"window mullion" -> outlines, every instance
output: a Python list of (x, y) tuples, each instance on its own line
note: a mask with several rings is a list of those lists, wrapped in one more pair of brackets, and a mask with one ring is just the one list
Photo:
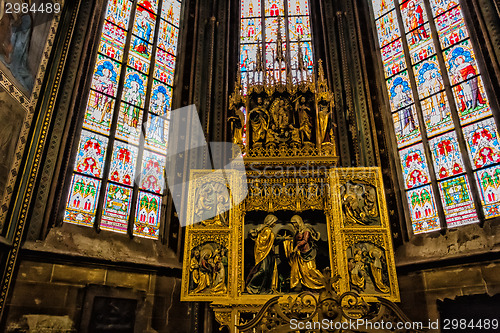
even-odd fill
[(135, 18), (136, 8), (137, 6), (135, 0), (131, 9), (126, 41), (124, 45), (123, 55), (121, 63), (120, 74), (120, 78), (117, 86), (114, 109), (113, 110), (113, 114), (108, 142), (108, 148), (106, 152), (104, 167), (102, 175), (102, 183), (99, 192), (99, 199), (96, 211), (96, 217), (94, 225), (99, 232), (104, 203), (106, 199), (106, 191), (108, 183), (109, 174), (111, 167), (111, 162), (113, 154), (113, 149), (116, 138), (115, 138), (117, 129), (121, 103), (121, 97), (123, 90), (124, 84), (130, 45), (132, 37), (132, 31)]
[(448, 101), (449, 106), (454, 127), (453, 131), (456, 133), (459, 146), (465, 168), (465, 172), (469, 181), (476, 212), (481, 222), (484, 221), (484, 216), (480, 199), (478, 193), (478, 189), (474, 178), (472, 166), (467, 151), (466, 141), (462, 131), (454, 96), (451, 90), (451, 83), (448, 74), (448, 68), (446, 67), (446, 63), (443, 56), (443, 51), (438, 36), (438, 32), (435, 23), (433, 14), (428, 0), (423, 1), (429, 20), (429, 26), (431, 30), (432, 38), (436, 51), (436, 55), (438, 60), (439, 66), (441, 70), (444, 88)]
[[(429, 171), (430, 181), (430, 185), (437, 199), (440, 199), (439, 189), (438, 189), (436, 173), (434, 167), (432, 156), (427, 136), (424, 118), (422, 112), (422, 108), (418, 92), (416, 88), (417, 86), (412, 64), (410, 56), (410, 52), (406, 38), (406, 33), (400, 8), (400, 1), (395, 1), (395, 9), (398, 20), (399, 28), (401, 32), (400, 36), (405, 56), (405, 60), (407, 64), (408, 77), (411, 83), (411, 87), (413, 96), (414, 104), (419, 124), (420, 133), (425, 155), (427, 160), (427, 166)], [(439, 217), (441, 229), (446, 228), (446, 221), (441, 200), (436, 200), (437, 212)], [(405, 190), (405, 196), (407, 196), (407, 190)], [(405, 188), (404, 183), (402, 188)]]

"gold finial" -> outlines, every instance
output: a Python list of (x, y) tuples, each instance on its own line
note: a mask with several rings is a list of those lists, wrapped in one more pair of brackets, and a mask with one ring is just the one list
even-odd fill
[(324, 72), (323, 68), (322, 61), (320, 58), (318, 61), (318, 68), (319, 78), (319, 82), (324, 82), (326, 81), (324, 76)]

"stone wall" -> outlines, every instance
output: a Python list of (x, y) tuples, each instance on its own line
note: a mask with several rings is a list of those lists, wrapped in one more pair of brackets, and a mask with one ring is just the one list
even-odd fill
[(417, 321), (428, 322), (429, 319), (433, 321), (439, 319), (438, 302), (447, 299), (453, 300), (460, 296), (477, 295), (487, 295), (492, 296), (500, 293), (500, 261), (491, 261), (469, 264), (465, 264), (454, 266), (442, 267), (407, 273), (398, 272), (398, 278), (401, 296), (401, 301), (400, 306), (404, 311), (412, 320)]
[(87, 332), (94, 297), (101, 296), (137, 300), (137, 307), (134, 331), (139, 332), (189, 332), (189, 304), (180, 302), (180, 279), (173, 276), (167, 276), (154, 271), (140, 271), (132, 268), (108, 267), (104, 265), (82, 265), (51, 262), (46, 262), (37, 259), (22, 260), (17, 271), (17, 277), (12, 287), (6, 307), (4, 329), (7, 332)]

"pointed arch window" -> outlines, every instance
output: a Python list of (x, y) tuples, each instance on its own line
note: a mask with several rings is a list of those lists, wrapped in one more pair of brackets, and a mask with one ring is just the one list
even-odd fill
[(255, 81), (256, 70), (260, 63), (264, 66), (267, 73), (273, 75), (275, 80), (279, 80), (281, 71), (281, 79), (284, 80), (285, 62), (281, 64), (275, 61), (279, 54), (283, 55), (291, 67), (292, 78), (297, 79), (299, 75), (299, 62), (303, 62), (304, 66), (311, 72), (313, 68), (313, 56), (312, 39), (309, 6), (309, 0), (241, 0), (240, 53), (240, 70), (244, 92), (249, 82)]
[(371, 0), (382, 62), (400, 162), (403, 185), (406, 191), (408, 210), (414, 234), (439, 230), (442, 226), (438, 211), (444, 212), (441, 217), (449, 228), (477, 222), (483, 218), (487, 219), (500, 216), (500, 145), (498, 139), (498, 127), (493, 115), (464, 17), (462, 7), (458, 0)]
[(130, 233), (135, 236), (158, 239), (160, 215), (164, 185), (164, 173), (174, 74), (175, 69), (181, 7), (181, 1), (173, 0), (108, 0), (92, 76), (77, 154), (64, 216), (64, 222), (121, 233)]

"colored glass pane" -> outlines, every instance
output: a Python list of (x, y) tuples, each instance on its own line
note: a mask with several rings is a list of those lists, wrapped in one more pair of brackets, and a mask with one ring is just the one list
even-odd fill
[(478, 76), (453, 87), (453, 93), (460, 119), (462, 125), (484, 118), (492, 114), (482, 80), (480, 76)]
[(374, 14), (375, 18), (377, 18), (381, 16), (391, 10), (394, 9), (394, 1), (392, 0), (374, 0), (372, 1)]
[(98, 49), (101, 54), (105, 55), (110, 58), (117, 61), (121, 61), (123, 57), (123, 46), (118, 44), (115, 41), (102, 37), (99, 45), (99, 49)]
[(287, 20), (289, 20), (289, 37), (291, 41), (302, 40), (300, 41), (311, 40), (311, 33), (309, 17), (307, 16), (298, 16), (296, 17), (291, 17)]
[(440, 91), (444, 88), (443, 82), (438, 62), (436, 56), (434, 56), (414, 66), (414, 71), (416, 78), (418, 92), (421, 99), (425, 98), (431, 95)]
[(411, 32), (407, 34), (406, 33), (406, 37), (408, 42), (408, 47), (412, 50), (417, 48), (432, 41), (432, 37), (431, 33), (428, 22), (427, 24), (426, 24)]
[(394, 125), (398, 147), (403, 147), (417, 142), (421, 140), (421, 135), (418, 120), (414, 104), (400, 111), (393, 113), (393, 117)]
[(165, 66), (173, 73), (175, 69), (175, 61), (176, 63), (175, 56), (174, 56), (166, 52), (161, 49), (157, 48), (156, 58), (156, 62), (160, 64)]
[(469, 183), (465, 176), (459, 176), (459, 177), (443, 181), (439, 183), (439, 187), (447, 224), (449, 228), (479, 222), (472, 199)]
[(249, 19), (241, 19), (241, 28), (240, 33), (241, 43), (256, 43), (262, 40), (262, 36), (261, 31), (262, 33), (261, 18), (251, 18)]
[(104, 164), (104, 158), (106, 151), (108, 140), (106, 137), (88, 131), (82, 130), (79, 144), (79, 148), (75, 164), (75, 171), (88, 175), (96, 177), (101, 177), (102, 175)]
[(420, 36), (417, 38), (425, 38), (426, 33), (424, 27), (420, 26), (427, 22), (427, 16), (424, 5), (423, 0), (410, 0), (405, 2), (400, 5), (401, 13), (404, 26), (406, 32), (412, 31), (411, 35)]
[(429, 97), (421, 101), (422, 112), (426, 127), (428, 137), (434, 136), (452, 129), (454, 127), (448, 102), (445, 92), (440, 92)]
[(169, 23), (162, 20), (160, 24), (157, 46), (171, 54), (176, 56), (177, 51), (178, 29)]
[(100, 226), (100, 229), (122, 233), (126, 233), (128, 228), (128, 221), (130, 213), (132, 194), (132, 189), (127, 187), (119, 186), (114, 184), (108, 183), (106, 191), (106, 198), (103, 209)]
[(457, 26), (463, 23), (463, 17), (461, 11), (460, 6), (458, 6), (453, 9), (441, 15), (435, 19), (436, 27), (438, 34), (446, 34)]
[(147, 76), (144, 75), (127, 67), (124, 86), (122, 97), (122, 100), (132, 105), (142, 108), (144, 105), (144, 99), (146, 94), (147, 82)]
[(161, 82), (154, 80), (153, 84), (152, 93), (150, 101), (149, 111), (159, 115), (163, 116), (167, 115), (167, 112), (171, 110), (172, 88), (161, 83)]
[(427, 185), (407, 192), (407, 198), (410, 211), (413, 232), (416, 234), (424, 233), (434, 231), (440, 229), (440, 221), (437, 212), (434, 194), (431, 186)]
[(285, 22), (282, 17), (278, 19), (278, 18), (272, 17), (274, 18), (266, 18), (265, 21), (265, 38), (266, 42), (275, 42), (277, 41), (278, 29), (278, 25), (280, 26), (281, 36), (282, 40), (284, 40), (286, 36), (285, 33)]
[(486, 218), (491, 218), (500, 216), (500, 166), (497, 166), (477, 171), (475, 174), (476, 179), (481, 195), (481, 200), (483, 208), (484, 213)]
[(110, 170), (109, 175), (109, 180), (126, 185), (132, 186), (134, 182), (136, 164), (138, 151), (137, 147), (123, 143), (119, 141), (115, 141), (112, 157)]
[(440, 136), (429, 140), (429, 144), (434, 163), (435, 172), (437, 179), (441, 179), (460, 174), (464, 172), (465, 170), (457, 139), (455, 132), (450, 132)]
[[(303, 61), (304, 65), (308, 68), (312, 68), (313, 66), (313, 58), (312, 47), (310, 42), (301, 42), (300, 44), (302, 51)], [(292, 68), (298, 68), (299, 61), (298, 52), (298, 43), (290, 43), (291, 61)]]
[(466, 80), (475, 75), (479, 74), (475, 58), (475, 55), (469, 40), (466, 40), (444, 51), (445, 58), (448, 69), (448, 75), (449, 75), (451, 84), (454, 85)]
[(141, 7), (146, 9), (151, 12), (156, 14), (157, 13), (158, 5), (158, 0), (138, 0), (138, 3)]
[(140, 183), (140, 188), (146, 190), (160, 194), (162, 193), (164, 186), (164, 176), (165, 158), (161, 155), (145, 150), (144, 153), (142, 164)]
[(289, 0), (288, 3), (288, 11), (289, 15), (309, 15), (309, 7), (308, 0)]
[(246, 94), (248, 87), (249, 79), (249, 74), (246, 72), (242, 72), (241, 75), (241, 82), (243, 90), (243, 93)]
[(132, 30), (134, 34), (143, 40), (151, 44), (153, 43), (153, 38), (156, 20), (156, 15), (147, 10), (142, 7), (138, 6), (136, 11), (134, 25)]
[(404, 53), (402, 44), (401, 39), (397, 39), (397, 40), (381, 49), (382, 62), (385, 64), (390, 61), (394, 58), (400, 57), (402, 54), (404, 57)]
[(153, 76), (155, 79), (167, 84), (172, 85), (173, 85), (174, 71), (166, 66), (165, 66), (158, 62), (156, 62)]
[(241, 59), (240, 61), (241, 71), (251, 71), (255, 70), (256, 66), (256, 62), (258, 49), (258, 45), (256, 44), (242, 44), (241, 47), (240, 55)]
[(491, 165), (496, 163), (500, 163), (500, 145), (499, 143), (497, 127), (493, 118), (489, 118), (480, 122), (464, 127), (463, 131), (469, 154), (474, 169)]
[(242, 0), (241, 3), (241, 17), (260, 17), (261, 15), (261, 1), (259, 0)]
[(149, 72), (152, 50), (152, 46), (136, 36), (132, 36), (132, 41), (128, 57), (128, 65), (133, 68), (146, 74), (150, 73)]
[(90, 130), (96, 131), (100, 133), (108, 135), (110, 130), (111, 122), (111, 115), (112, 115), (115, 103), (114, 99), (110, 97), (96, 92), (91, 89), (89, 96), (86, 110), (85, 115), (83, 127)]
[(116, 137), (121, 140), (125, 141), (125, 142), (137, 145), (139, 142), (141, 124), (143, 111), (136, 107), (129, 105), (125, 103), (121, 103), (118, 118)]
[(404, 54), (401, 43), (401, 39), (399, 39), (394, 42), (384, 47), (381, 51), (383, 60), (384, 72), (386, 78), (396, 74), (403, 70), (407, 68)]
[(441, 14), (451, 8), (452, 8), (458, 4), (458, 0), (430, 0), (430, 2), (432, 10), (434, 16), (437, 16)]
[[(64, 217), (65, 222), (93, 227), (98, 201), (102, 206), (100, 229), (123, 233), (129, 229), (130, 214), (137, 217), (139, 207), (147, 209), (146, 225), (134, 224), (134, 235), (157, 239), (161, 201), (160, 197), (140, 191), (138, 199), (146, 197), (142, 205), (131, 207), (132, 200), (137, 194), (132, 187), (137, 173), (139, 186), (148, 191), (159, 193), (163, 192), (165, 157), (149, 151), (144, 151), (142, 163), (138, 160), (141, 129), (144, 124), (145, 148), (166, 154), (169, 111), (171, 107), (172, 90), (179, 25), (181, 2), (174, 0), (165, 0), (159, 5), (159, 0), (138, 0), (130, 40), (126, 38), (134, 1), (109, 0), (106, 12), (88, 99), (75, 167)], [(149, 77), (153, 49), (152, 44), (156, 39), (157, 43), (153, 76)], [(99, 201), (102, 181), (93, 177), (108, 179), (104, 198)], [(147, 96), (149, 96), (149, 109), (148, 120), (145, 124), (143, 114)], [(115, 141), (111, 155), (106, 153), (109, 140)], [(117, 120), (116, 131), (110, 132), (111, 122), (116, 116)], [(127, 65), (124, 78), (120, 79), (122, 63)], [(160, 5), (163, 12), (161, 20), (156, 15)], [(117, 109), (115, 97), (120, 93), (121, 101)], [(155, 37), (155, 24), (160, 24), (158, 33)], [(146, 94), (147, 87), (151, 87), (150, 95)], [(157, 114), (163, 116), (161, 123)], [(124, 52), (126, 41), (128, 52)], [(118, 115), (112, 115), (116, 108)], [(109, 164), (109, 170), (104, 166)]]
[(114, 97), (116, 96), (117, 88), (119, 78), (120, 68), (120, 64), (105, 57), (99, 54), (97, 56), (97, 60), (92, 80), (91, 87), (93, 89), (100, 93), (108, 95)]
[(427, 42), (420, 44), (416, 47), (410, 51), (410, 55), (412, 64), (418, 63), (419, 62), (435, 54), (435, 48), (434, 44), (432, 40), (427, 41)]
[(376, 21), (379, 42), (379, 46), (382, 47), (386, 45), (399, 38), (400, 34), (399, 27), (397, 19), (396, 13), (397, 12), (393, 11), (385, 15)]
[(106, 20), (111, 22), (123, 29), (127, 29), (129, 21), (132, 4), (132, 2), (127, 0), (121, 0), (123, 1), (116, 0), (108, 1), (105, 17)]
[(126, 38), (126, 31), (113, 24), (109, 22), (105, 21), (102, 33), (103, 33), (103, 37), (109, 40), (118, 45), (122, 46), (125, 44)]
[(407, 71), (405, 71), (387, 80), (387, 84), (391, 106), (391, 110), (394, 111), (409, 105), (413, 103), (413, 97), (410, 85)]
[(284, 14), (284, 7), (283, 0), (264, 0), (265, 11), (265, 15), (268, 16), (283, 16)]
[(161, 207), (161, 197), (152, 194), (139, 191), (136, 210), (136, 214), (133, 231), (133, 235), (135, 236), (154, 239), (158, 239), (159, 233), (159, 219)]
[(157, 116), (149, 113), (148, 118), (148, 122), (146, 128), (146, 148), (162, 154), (166, 154), (167, 150), (168, 129), (169, 123), (164, 116)]
[(442, 48), (444, 49), (465, 39), (469, 37), (467, 28), (463, 19), (448, 29), (441, 33), (439, 33), (439, 37)]
[(429, 183), (430, 180), (427, 162), (422, 144), (417, 144), (417, 145), (404, 149), (399, 152), (400, 156), (403, 173), (405, 188), (409, 189), (423, 185)]
[(97, 203), (101, 181), (92, 178), (74, 174), (72, 178), (71, 185), (63, 220), (64, 222), (86, 226), (92, 227), (94, 223)]
[(179, 26), (180, 20), (181, 4), (179, 1), (175, 0), (165, 0), (167, 1), (163, 1), (161, 17), (166, 20), (170, 23), (177, 27)]

